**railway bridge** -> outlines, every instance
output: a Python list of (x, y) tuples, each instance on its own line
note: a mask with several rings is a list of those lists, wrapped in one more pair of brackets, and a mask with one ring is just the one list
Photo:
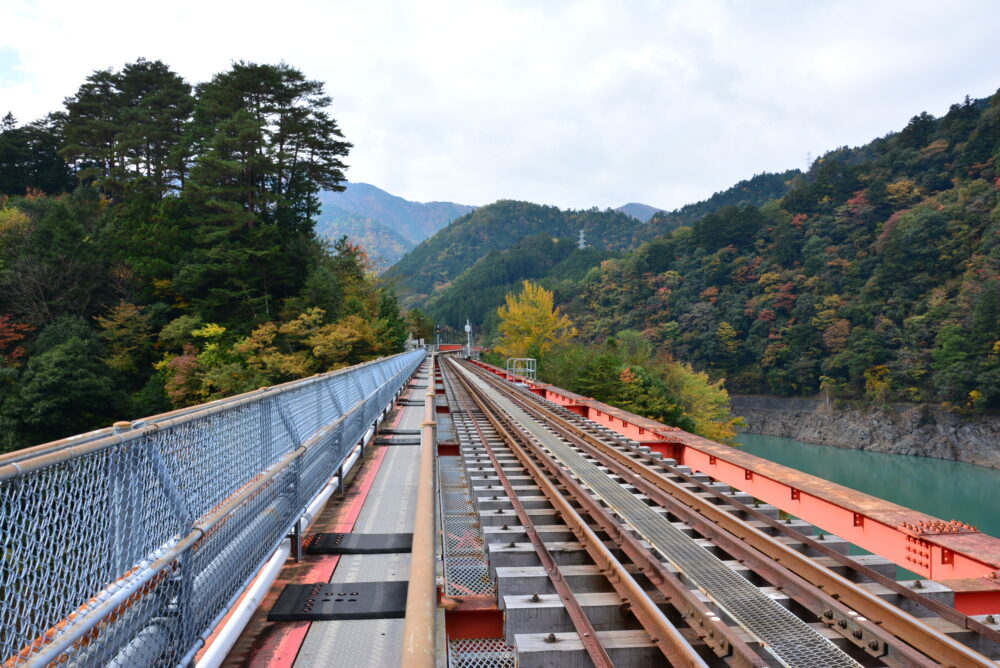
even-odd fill
[(1000, 541), (960, 522), (930, 517), (575, 394), (452, 354), (428, 354), (422, 349), (0, 456), (0, 647), (4, 668), (27, 666), (611, 666), (1000, 666)]

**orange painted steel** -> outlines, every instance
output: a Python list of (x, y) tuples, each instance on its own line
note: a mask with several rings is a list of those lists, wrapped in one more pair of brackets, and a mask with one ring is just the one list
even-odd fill
[[(674, 482), (656, 470), (659, 460), (640, 457), (609, 446), (542, 406), (520, 403), (522, 408), (631, 484), (673, 515), (773, 584), (780, 585), (782, 592), (815, 614), (828, 626), (851, 642), (879, 657), (891, 646), (895, 657), (911, 666), (953, 665), (986, 667), (995, 665), (990, 659), (927, 625), (917, 618), (859, 587), (846, 578), (818, 565), (810, 558), (756, 528), (746, 524), (710, 501)], [(673, 467), (666, 467), (670, 472), (685, 476)], [(507, 398), (518, 401), (512, 391)]]
[(792, 469), (773, 462), (648, 419), (545, 383), (512, 377), (503, 370), (481, 362), (472, 362), (498, 376), (527, 384), (532, 392), (686, 465), (734, 487), (895, 563), (925, 578), (943, 582), (956, 590), (956, 608), (968, 615), (1000, 611), (1000, 540), (956, 523), (951, 523)]
[(494, 608), (469, 610), (450, 610), (445, 612), (445, 620), (446, 634), (449, 640), (473, 638), (502, 638), (504, 634), (504, 611)]

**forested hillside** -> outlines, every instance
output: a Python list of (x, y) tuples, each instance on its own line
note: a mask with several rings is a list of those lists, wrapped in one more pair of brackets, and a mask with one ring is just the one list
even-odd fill
[(366, 270), (365, 255), (347, 241), (321, 242), (313, 232), (321, 191), (340, 189), (348, 145), (327, 109), (330, 102), (321, 85), (289, 66), (240, 63), (193, 88), (162, 62), (140, 60), (119, 70), (94, 71), (60, 110), (37, 122), (20, 126), (8, 113), (0, 134), (0, 450), (23, 446), (337, 367), (400, 350), (407, 331), (392, 293), (376, 284)]
[(655, 213), (649, 220), (650, 232), (647, 239), (667, 234), (678, 227), (691, 224), (708, 214), (713, 213), (727, 206), (741, 206), (750, 205), (759, 206), (773, 199), (783, 196), (801, 174), (800, 170), (794, 169), (779, 173), (764, 173), (756, 175), (749, 179), (740, 181), (730, 188), (716, 193), (705, 200), (683, 206), (676, 210), (668, 212), (662, 211)]
[(415, 243), (377, 220), (341, 210), (332, 218), (320, 213), (316, 225), (316, 234), (321, 238), (335, 240), (345, 236), (354, 244), (359, 245), (369, 258), (376, 271), (385, 269), (415, 247)]
[(459, 329), (468, 319), (476, 325), (477, 331), (496, 332), (498, 320), (497, 307), (504, 302), (505, 295), (518, 289), (524, 279), (541, 279), (545, 287), (554, 290), (561, 298), (570, 299), (574, 290), (589, 270), (615, 254), (610, 251), (594, 247), (579, 249), (576, 240), (555, 238), (545, 233), (524, 237), (510, 248), (489, 252), (426, 303), (427, 313), (438, 322)]
[[(425, 307), (429, 314), (448, 327), (459, 328), (468, 319), (488, 336), (496, 333), (497, 309), (503, 302), (504, 296), (529, 278), (554, 291), (560, 304), (575, 297), (581, 279), (602, 261), (730, 204), (762, 204), (787, 191), (799, 171), (794, 170), (780, 174), (761, 174), (701, 201), (668, 213), (630, 209), (630, 204), (613, 211), (562, 211), (556, 208), (520, 202), (503, 201), (484, 207), (473, 214), (457, 220), (393, 267), (387, 275), (395, 280), (405, 303)], [(579, 230), (585, 229), (587, 249), (576, 250)], [(646, 224), (638, 214), (645, 212), (653, 217)]]
[(726, 379), (733, 391), (809, 395), (827, 389), (832, 395), (883, 401), (945, 402), (962, 410), (1000, 409), (1000, 134), (1000, 92), (991, 99), (956, 103), (942, 118), (920, 113), (901, 131), (859, 148), (834, 150), (822, 158), (781, 197), (761, 206), (727, 207), (704, 216), (592, 271), (568, 307), (585, 340), (598, 341), (626, 327), (639, 330), (660, 348)]
[(621, 250), (635, 245), (642, 236), (646, 224), (626, 214), (610, 210), (601, 211), (594, 209), (584, 211), (562, 210), (556, 207), (506, 200), (501, 200), (461, 217), (422, 243), (387, 272), (385, 277), (396, 280), (404, 304), (421, 304), (450, 283), (489, 252), (510, 248), (526, 236), (542, 234), (551, 238), (576, 239), (582, 228), (592, 245), (611, 250)]

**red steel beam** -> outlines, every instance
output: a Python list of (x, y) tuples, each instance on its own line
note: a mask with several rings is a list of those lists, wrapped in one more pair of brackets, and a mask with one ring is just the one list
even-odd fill
[(500, 377), (526, 384), (532, 392), (686, 465), (734, 487), (895, 563), (925, 578), (941, 582), (956, 590), (956, 608), (968, 615), (1000, 611), (1000, 540), (957, 523), (952, 523), (819, 478), (628, 412), (548, 384), (512, 376), (503, 370), (481, 362), (475, 363)]

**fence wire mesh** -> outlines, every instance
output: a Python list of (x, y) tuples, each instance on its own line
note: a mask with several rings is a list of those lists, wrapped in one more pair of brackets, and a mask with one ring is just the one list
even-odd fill
[(298, 521), (308, 503), (319, 492), (423, 360), (424, 352), (415, 351), (188, 410), (132, 423), (130, 430), (96, 432), (20, 456), (16, 453), (0, 458), (0, 651), (4, 668), (60, 662), (83, 666), (173, 666), (188, 661), (243, 588)]

